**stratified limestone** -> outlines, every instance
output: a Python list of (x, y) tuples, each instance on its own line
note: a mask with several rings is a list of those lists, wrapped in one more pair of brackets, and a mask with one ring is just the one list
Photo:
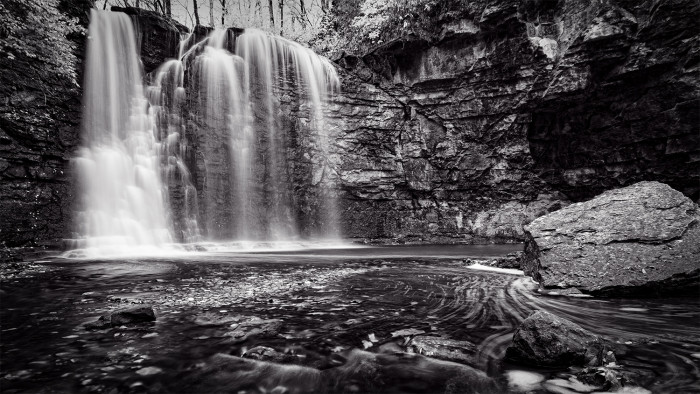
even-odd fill
[(608, 191), (589, 201), (572, 205), (537, 219), (526, 227), (529, 233), (523, 270), (541, 283), (542, 288), (576, 288), (586, 293), (626, 295), (631, 294), (646, 296), (658, 294), (688, 293), (697, 295), (700, 288), (700, 213), (696, 204), (679, 192), (660, 182), (641, 182), (629, 187)]
[(343, 187), (342, 215), (348, 236), (395, 239), (407, 241), (472, 242), (487, 239), (524, 239), (522, 225), (571, 201), (583, 201), (609, 189), (628, 185), (644, 180), (661, 180), (694, 199), (700, 190), (700, 119), (698, 115), (698, 31), (699, 3), (680, 0), (662, 4), (618, 0), (601, 2), (559, 1), (476, 1), (462, 2), (448, 13), (434, 15), (433, 35), (417, 33), (382, 46), (363, 56), (345, 56), (337, 62), (343, 69), (343, 88), (333, 112), (340, 125), (336, 135), (341, 165), (337, 174)]

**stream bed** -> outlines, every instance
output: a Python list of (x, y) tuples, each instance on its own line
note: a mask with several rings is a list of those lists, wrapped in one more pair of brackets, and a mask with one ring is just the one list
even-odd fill
[[(542, 309), (570, 320), (617, 344), (617, 363), (634, 382), (627, 392), (681, 392), (700, 392), (700, 300), (696, 298), (650, 299), (606, 299), (569, 297), (539, 294), (533, 281), (522, 275), (469, 268), (465, 258), (494, 258), (523, 248), (519, 245), (492, 245), (484, 246), (408, 246), (261, 252), (201, 252), (154, 258), (86, 259), (55, 258), (3, 265), (0, 274), (0, 390), (4, 393), (100, 392), (235, 393), (374, 392), (395, 393), (469, 392), (483, 386), (482, 392), (592, 392), (599, 389), (573, 380), (576, 369), (529, 369), (502, 360), (517, 325), (533, 311)], [(156, 322), (87, 331), (84, 324), (116, 310), (141, 305), (153, 306)]]

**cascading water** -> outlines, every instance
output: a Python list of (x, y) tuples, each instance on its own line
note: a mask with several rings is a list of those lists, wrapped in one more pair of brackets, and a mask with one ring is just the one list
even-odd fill
[(184, 115), (185, 97), (183, 64), (178, 60), (169, 60), (164, 63), (156, 70), (154, 79), (151, 85), (147, 87), (146, 94), (151, 105), (150, 112), (153, 123), (158, 131), (158, 139), (164, 142), (160, 144), (161, 165), (165, 170), (165, 180), (168, 186), (170, 204), (173, 210), (182, 213), (173, 218), (175, 222), (174, 227), (178, 229), (177, 240), (191, 243), (201, 240), (201, 234), (199, 228), (199, 206), (197, 193), (186, 160), (191, 150), (191, 146), (182, 120)]
[(290, 176), (285, 172), (288, 168), (283, 144), (284, 134), (281, 129), (280, 105), (278, 97), (291, 94), (298, 96), (300, 109), (298, 115), (301, 120), (306, 115), (305, 131), (309, 133), (316, 153), (312, 179), (311, 183), (317, 187), (320, 196), (316, 214), (320, 234), (327, 238), (338, 238), (336, 199), (327, 194), (327, 188), (320, 187), (322, 179), (330, 167), (328, 160), (329, 154), (328, 133), (323, 107), (327, 97), (338, 89), (339, 81), (335, 68), (325, 59), (297, 43), (253, 29), (248, 29), (236, 40), (236, 53), (246, 62), (246, 91), (250, 101), (257, 102), (261, 109), (263, 122), (259, 122), (256, 129), (266, 135), (267, 147), (266, 178), (267, 236), (272, 239), (286, 239), (297, 237), (299, 232), (292, 205)]
[[(202, 226), (210, 239), (221, 239), (282, 241), (299, 239), (300, 235), (299, 218), (305, 215), (304, 223), (314, 223), (317, 233), (336, 240), (339, 236), (335, 203), (329, 192), (328, 138), (323, 108), (326, 98), (338, 88), (339, 80), (334, 68), (329, 62), (297, 43), (253, 29), (242, 32), (229, 29), (212, 31), (207, 37), (187, 50), (181, 57), (180, 63), (189, 71), (190, 83), (187, 89), (190, 105), (196, 108), (196, 126), (192, 132), (198, 140), (200, 179)], [(295, 107), (300, 129), (308, 135), (309, 149), (313, 153), (307, 179), (300, 179), (293, 166), (295, 152), (290, 148), (289, 121), (283, 115), (285, 107)], [(316, 212), (300, 212), (295, 187), (301, 182), (312, 183), (318, 195), (315, 199)], [(193, 41), (191, 36), (183, 42)]]
[(172, 241), (160, 172), (157, 144), (147, 110), (148, 103), (143, 93), (142, 78), (132, 22), (126, 14), (91, 10), (84, 90), (84, 109), (82, 126), (84, 141), (75, 162), (82, 192), (81, 209), (78, 217), (80, 238), (78, 244), (90, 254), (104, 254), (141, 252), (145, 248), (160, 247)]
[(324, 111), (326, 98), (338, 89), (339, 79), (331, 63), (297, 43), (256, 30), (214, 30), (205, 38), (192, 34), (181, 40), (178, 58), (167, 61), (147, 77), (150, 82), (144, 92), (134, 30), (129, 17), (123, 13), (92, 10), (85, 82), (84, 145), (75, 161), (83, 190), (82, 209), (79, 214), (81, 248), (89, 249), (88, 254), (141, 253), (147, 247), (159, 250), (175, 242), (247, 240), (262, 241), (293, 241), (301, 239), (301, 234), (337, 240), (339, 236), (335, 201), (332, 195), (332, 176), (327, 126)]

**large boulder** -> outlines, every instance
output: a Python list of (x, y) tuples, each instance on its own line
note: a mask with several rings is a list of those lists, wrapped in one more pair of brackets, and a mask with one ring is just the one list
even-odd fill
[(537, 311), (524, 320), (520, 327), (515, 332), (512, 343), (507, 350), (506, 357), (517, 362), (537, 366), (550, 366), (565, 367), (575, 365), (585, 365), (596, 366), (601, 365), (606, 357), (612, 359), (612, 353), (604, 352), (605, 345), (602, 339), (593, 333), (568, 320), (556, 316), (544, 311)]
[(608, 191), (589, 201), (571, 205), (537, 219), (525, 227), (528, 234), (523, 270), (539, 282), (544, 289), (559, 289), (574, 288), (586, 293), (601, 295), (623, 295), (700, 294), (700, 212), (697, 205), (681, 193), (660, 182), (641, 182), (628, 187)]

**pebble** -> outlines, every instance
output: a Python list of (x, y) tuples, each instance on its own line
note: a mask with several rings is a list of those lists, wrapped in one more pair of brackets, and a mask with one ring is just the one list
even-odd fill
[(163, 372), (163, 370), (157, 367), (144, 367), (135, 372), (138, 373), (136, 374), (143, 376), (148, 376), (158, 374)]

